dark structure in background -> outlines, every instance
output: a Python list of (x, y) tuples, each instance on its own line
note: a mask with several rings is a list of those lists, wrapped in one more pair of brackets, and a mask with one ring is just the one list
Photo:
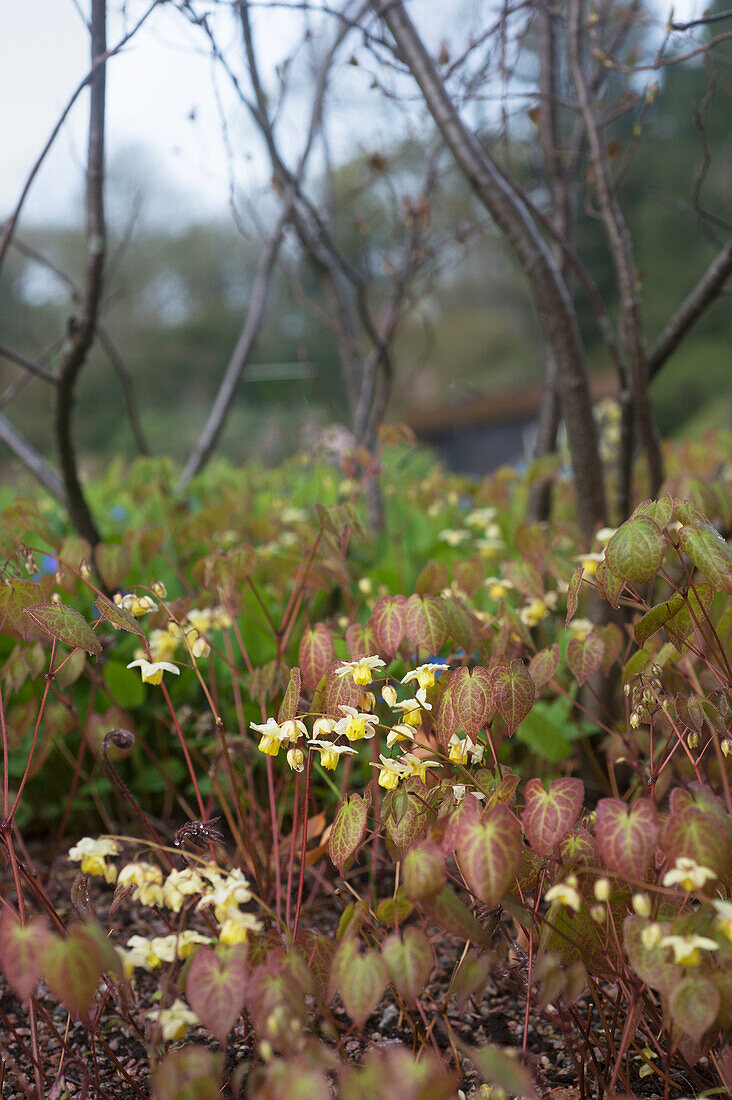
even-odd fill
[[(513, 464), (532, 455), (535, 441), (542, 386), (538, 382), (484, 396), (478, 395), (453, 403), (448, 402), (416, 409), (408, 422), (418, 439), (436, 450), (449, 468), (455, 471), (483, 476), (504, 464)], [(617, 396), (617, 380), (610, 374), (594, 375), (591, 380), (592, 401)]]

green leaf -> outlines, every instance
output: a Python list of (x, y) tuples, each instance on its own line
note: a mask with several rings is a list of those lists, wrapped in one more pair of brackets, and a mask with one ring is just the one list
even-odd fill
[(490, 808), (480, 819), (471, 815), (461, 818), (457, 843), (457, 855), (462, 872), (473, 893), (489, 907), (499, 903), (518, 872), (522, 852), (521, 829), (515, 817), (504, 803)]
[(655, 521), (646, 515), (640, 514), (626, 521), (615, 533), (607, 544), (605, 555), (607, 565), (615, 576), (631, 583), (643, 583), (652, 579), (661, 567), (665, 552), (666, 543), (661, 529)]
[[(66, 939), (54, 936), (43, 948), (41, 956), (42, 973), (51, 992), (62, 1002), (72, 1015), (78, 1018), (85, 1018), (94, 999), (98, 982), (104, 970), (112, 968), (97, 937), (90, 933), (85, 926), (77, 925)], [(107, 940), (109, 951), (114, 950)]]
[(354, 793), (339, 806), (333, 822), (329, 838), (329, 856), (342, 875), (352, 865), (364, 840), (367, 824), (368, 804), (364, 798)]
[(433, 897), (440, 892), (445, 885), (446, 880), (444, 852), (433, 840), (424, 840), (408, 849), (403, 861), (402, 872), (405, 893), (410, 900), (419, 901)]
[(106, 587), (112, 589), (122, 585), (128, 574), (130, 566), (130, 554), (125, 546), (115, 543), (102, 543), (96, 547), (95, 558), (99, 572), (104, 581)]
[(537, 1100), (537, 1093), (529, 1071), (521, 1065), (519, 1051), (513, 1056), (504, 1048), (496, 1046), (486, 1046), (482, 1048), (463, 1046), (463, 1050), (473, 1063), (483, 1079), (484, 1083), (494, 1088), (498, 1088), (513, 1096)]
[(533, 753), (553, 764), (557, 764), (568, 757), (572, 750), (570, 740), (567, 735), (570, 727), (566, 717), (564, 706), (558, 708), (556, 700), (551, 703), (539, 701), (519, 726), (516, 732), (516, 739), (530, 748)]
[(97, 636), (83, 617), (73, 609), (63, 605), (49, 604), (36, 604), (25, 608), (25, 614), (42, 630), (59, 641), (73, 648), (83, 649), (99, 657), (102, 652), (102, 646)]
[(617, 873), (626, 879), (643, 882), (651, 858), (654, 852), (659, 829), (658, 816), (655, 806), (648, 800), (639, 798), (630, 811), (622, 800), (605, 798), (598, 802), (596, 812), (596, 836), (601, 855), (609, 871)]
[(611, 605), (616, 610), (619, 606), (619, 598), (625, 586), (625, 579), (618, 576), (611, 570), (607, 562), (603, 560), (598, 564), (595, 577), (598, 590), (600, 595), (604, 597)]
[(518, 726), (526, 717), (533, 707), (535, 698), (535, 685), (526, 668), (521, 660), (513, 660), (509, 666), (498, 666), (491, 670), (491, 679), (493, 690), (494, 704), (506, 723), (508, 737), (512, 736)]
[(448, 574), (445, 562), (430, 559), (420, 573), (415, 583), (414, 591), (419, 595), (438, 595), (447, 585)]
[(220, 1100), (220, 1083), (224, 1066), (224, 1053), (212, 1051), (200, 1044), (191, 1044), (182, 1048), (168, 1052), (155, 1070), (153, 1077), (153, 1095), (156, 1100)]
[(584, 684), (590, 677), (600, 669), (604, 652), (604, 641), (599, 631), (595, 628), (583, 638), (572, 637), (569, 641), (567, 647), (567, 664), (580, 685)]
[(247, 981), (246, 949), (236, 948), (221, 956), (208, 947), (202, 946), (192, 959), (186, 980), (186, 994), (191, 1007), (205, 1027), (213, 1033), (225, 1047), (228, 1035), (244, 1007)]
[(669, 999), (669, 1006), (673, 1020), (682, 1031), (693, 1039), (699, 1040), (714, 1023), (720, 1006), (720, 996), (716, 985), (708, 978), (695, 974), (684, 979), (672, 989)]
[(584, 568), (581, 564), (574, 572), (567, 589), (567, 612), (565, 620), (565, 627), (567, 627), (577, 610), (579, 599), (579, 593), (584, 573)]
[(103, 596), (99, 596), (95, 602), (101, 616), (106, 619), (115, 627), (137, 635), (145, 639), (145, 632), (133, 615)]
[(708, 579), (720, 591), (732, 596), (732, 549), (713, 526), (704, 524), (697, 526), (682, 526), (678, 533), (680, 547), (690, 560)]
[(423, 900), (420, 904), (432, 922), (444, 932), (463, 940), (469, 940), (475, 943), (488, 943), (492, 937), (450, 887), (446, 885), (434, 898)]
[(360, 954), (354, 940), (346, 939), (340, 946), (334, 960), (334, 973), (338, 973), (338, 982), (345, 1009), (358, 1028), (362, 1028), (368, 1017), (378, 1005), (383, 995), (388, 979), (387, 969), (380, 955), (373, 950)]
[(290, 670), (288, 682), (278, 713), (277, 722), (281, 724), (295, 718), (297, 714), (301, 688), (301, 673), (299, 667), (295, 667)]
[(525, 806), (522, 816), (522, 821), (527, 838), (534, 851), (541, 856), (548, 854), (571, 830), (581, 811), (584, 799), (584, 786), (581, 780), (576, 778), (562, 778), (552, 781), (548, 793), (544, 788), (540, 780), (533, 778), (528, 781), (525, 788)]
[(414, 1004), (424, 990), (433, 968), (434, 959), (430, 942), (422, 931), (415, 927), (407, 927), (401, 940), (397, 934), (387, 937), (382, 948), (382, 956), (385, 963), (391, 980), (400, 996), (408, 1004)]

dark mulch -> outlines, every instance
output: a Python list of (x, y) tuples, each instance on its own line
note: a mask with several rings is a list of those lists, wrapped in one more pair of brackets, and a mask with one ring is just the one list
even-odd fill
[[(138, 1005), (131, 1013), (140, 1026), (137, 1035), (114, 1009), (112, 996), (93, 1046), (86, 1026), (72, 1020), (40, 984), (37, 994), (40, 1046), (49, 1089), (65, 1056), (82, 1058), (90, 1074), (89, 1100), (130, 1100), (137, 1095), (148, 1096), (149, 1062), (144, 1037), (144, 1011), (152, 1005), (151, 996), (160, 985), (160, 974), (137, 973), (135, 983)], [(446, 1015), (454, 1039), (477, 1047), (488, 1043), (520, 1049), (523, 1039), (525, 1015), (525, 969), (519, 947), (486, 987), (481, 997), (472, 999), (459, 1009), (452, 999)], [(555, 1100), (581, 1100), (579, 1074), (561, 1033), (531, 1006), (527, 1036), (528, 1055), (540, 1095)], [(16, 1100), (33, 1095), (33, 1076), (29, 1057), (30, 1035), (27, 1012), (0, 976), (0, 1008), (8, 1023), (0, 1016), (0, 1066), (5, 1065), (0, 1092), (1, 1100)], [(341, 1046), (341, 1055), (358, 1063), (372, 1044), (384, 1047), (398, 1043), (413, 1048), (415, 1033), (397, 1004), (387, 995), (364, 1029), (367, 1040), (348, 1036), (348, 1018), (336, 1002), (334, 1015), (346, 1035)], [(112, 928), (114, 941), (121, 946), (132, 935), (156, 936), (167, 931), (155, 911), (124, 901), (110, 918), (108, 911), (111, 892), (95, 881), (91, 884), (96, 914), (103, 926)], [(448, 984), (462, 949), (457, 941), (446, 935), (435, 941), (437, 965), (425, 994), (439, 1004), (444, 1002)], [(334, 935), (343, 908), (337, 897), (320, 894), (307, 914), (303, 926)], [(48, 888), (53, 904), (65, 920), (75, 916), (69, 893), (77, 871), (61, 858)], [(251, 1034), (243, 1019), (231, 1033), (227, 1051), (227, 1073), (252, 1057)], [(639, 1062), (632, 1065), (630, 1084), (634, 1094), (647, 1100), (661, 1100), (655, 1078), (638, 1077)], [(81, 1096), (84, 1073), (78, 1062), (68, 1064), (67, 1091), (70, 1096)], [(434, 1041), (452, 1063), (448, 1029), (442, 1022), (434, 1030)], [(464, 1059), (462, 1088), (466, 1093), (481, 1083), (470, 1063)], [(11, 905), (16, 901), (8, 871), (0, 873), (0, 890)], [(599, 1095), (589, 1067), (585, 1067), (584, 1093), (588, 1098)], [(679, 1081), (679, 1090), (669, 1092), (669, 1098), (694, 1094), (690, 1082)], [(202, 1030), (190, 1036), (219, 1050), (219, 1044)], [(37, 867), (43, 867), (43, 850), (36, 851)], [(581, 1016), (587, 1016), (587, 1004), (576, 1005)]]

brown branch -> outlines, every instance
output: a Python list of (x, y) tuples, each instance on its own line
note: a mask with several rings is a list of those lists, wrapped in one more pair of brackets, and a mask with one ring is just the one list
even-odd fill
[(15, 455), (23, 464), (49, 491), (60, 502), (65, 503), (65, 496), (63, 484), (58, 476), (48, 465), (45, 460), (17, 430), (4, 414), (0, 413), (0, 439)]
[[(648, 393), (648, 377), (638, 275), (633, 254), (632, 242), (620, 205), (614, 192), (605, 137), (589, 92), (583, 69), (581, 42), (583, 26), (583, 0), (570, 0), (568, 20), (568, 60), (586, 136), (600, 215), (613, 265), (619, 294), (620, 338), (628, 370), (632, 402), (626, 400), (623, 406), (628, 417), (633, 416), (648, 457), (652, 496), (656, 495), (663, 481), (663, 470), (659, 439)], [(633, 454), (631, 446), (621, 457), (618, 506), (621, 517), (625, 519), (630, 509), (630, 487)]]
[(652, 347), (647, 357), (649, 377), (653, 378), (657, 375), (684, 337), (709, 306), (719, 295), (732, 271), (732, 236), (711, 263), (696, 285), (680, 305)]
[(52, 373), (48, 371), (41, 365), (12, 350), (0, 345), (0, 357), (4, 358), (14, 363), (33, 375), (40, 378), (46, 382), (54, 385), (58, 385), (58, 378)]
[(585, 359), (575, 313), (568, 291), (551, 251), (513, 188), (491, 157), (464, 124), (402, 3), (389, 0), (372, 0), (372, 6), (388, 27), (396, 43), (401, 59), (406, 63), (445, 142), (472, 188), (515, 251), (532, 288), (537, 306), (558, 369), (574, 470), (580, 523), (588, 540), (605, 518), (603, 476), (591, 406)]
[(723, 11), (714, 13), (708, 13), (703, 16), (687, 22), (680, 22), (672, 21), (669, 25), (671, 30), (678, 31), (685, 31), (696, 26), (706, 25), (732, 18), (732, 9), (728, 9)]
[(93, 76), (90, 85), (90, 113), (88, 146), (86, 199), (87, 221), (86, 237), (87, 253), (84, 287), (79, 315), (70, 322), (68, 349), (60, 365), (55, 414), (56, 442), (70, 517), (78, 532), (94, 546), (102, 540), (91, 513), (80, 482), (72, 433), (74, 390), (77, 379), (95, 339), (102, 293), (106, 240), (103, 193), (106, 68), (106, 0), (92, 0), (91, 51)]

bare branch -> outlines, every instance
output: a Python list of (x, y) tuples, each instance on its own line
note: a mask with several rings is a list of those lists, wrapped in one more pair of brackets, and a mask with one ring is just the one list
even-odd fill
[(239, 382), (257, 339), (264, 316), (270, 286), (277, 257), (287, 223), (291, 215), (292, 196), (282, 212), (275, 228), (260, 256), (249, 301), (249, 307), (245, 323), (231, 357), (204, 429), (184, 468), (177, 485), (176, 492), (183, 493), (211, 455), (221, 434)]
[(10, 349), (0, 345), (0, 357), (4, 358), (14, 363), (33, 375), (40, 378), (46, 382), (54, 385), (58, 385), (58, 379), (55, 375), (48, 371), (41, 365)]
[(698, 18), (685, 22), (680, 22), (674, 21), (670, 22), (670, 29), (677, 31), (685, 31), (697, 26), (707, 25), (732, 18), (732, 9), (728, 9), (723, 11), (714, 13), (708, 13)]
[(69, 348), (60, 365), (55, 414), (56, 441), (70, 516), (78, 532), (95, 546), (101, 538), (88, 506), (79, 478), (72, 433), (72, 418), (75, 384), (95, 338), (102, 292), (106, 241), (103, 192), (106, 68), (106, 0), (92, 0), (91, 49), (93, 75), (90, 86), (90, 114), (87, 169), (87, 254), (84, 289), (79, 317), (70, 321)]
[(7, 418), (0, 411), (0, 439), (35, 477), (48, 489), (55, 498), (64, 504), (66, 503), (63, 485), (60, 478), (48, 465), (45, 460), (17, 430)]
[(517, 194), (488, 153), (465, 126), (449, 96), (424, 45), (401, 2), (373, 0), (373, 8), (385, 22), (395, 40), (402, 60), (406, 62), (445, 141), (472, 188), (516, 252), (532, 287), (558, 369), (576, 482), (578, 511), (582, 527), (588, 539), (605, 519), (603, 477), (592, 413), (584, 355), (575, 315), (567, 288), (552, 254)]
[(695, 286), (678, 308), (652, 347), (648, 355), (648, 369), (650, 378), (655, 377), (665, 364), (687, 333), (721, 292), (727, 279), (732, 273), (732, 236), (719, 252)]

